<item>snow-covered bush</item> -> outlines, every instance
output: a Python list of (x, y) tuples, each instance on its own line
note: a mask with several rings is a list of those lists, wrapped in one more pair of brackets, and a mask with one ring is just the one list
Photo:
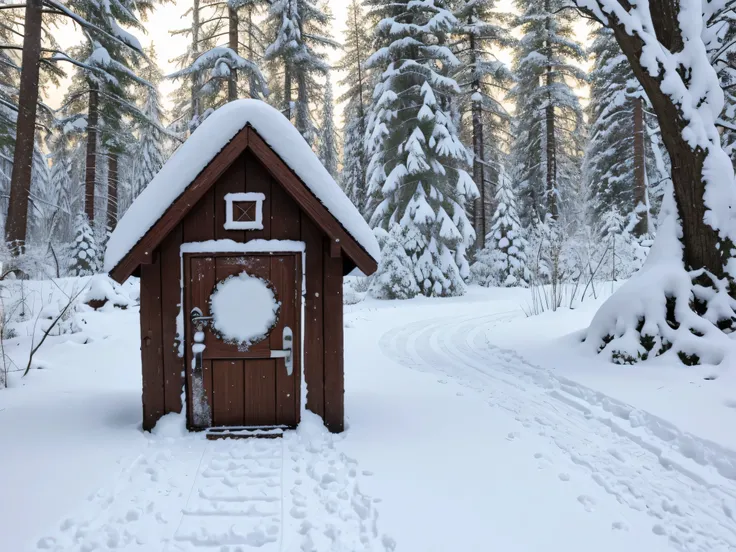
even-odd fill
[(381, 259), (377, 271), (373, 276), (369, 290), (370, 296), (380, 299), (407, 299), (416, 296), (420, 291), (415, 278), (412, 262), (402, 244), (402, 231), (399, 225), (394, 225), (391, 230), (383, 236)]
[(78, 214), (76, 221), (76, 231), (75, 240), (72, 253), (72, 264), (70, 268), (71, 275), (76, 276), (86, 276), (94, 274), (99, 271), (99, 261), (100, 253), (94, 233), (85, 214)]
[(87, 288), (81, 298), (81, 302), (97, 309), (109, 303), (116, 307), (124, 309), (129, 307), (134, 303), (119, 284), (105, 274), (97, 274), (90, 279)]

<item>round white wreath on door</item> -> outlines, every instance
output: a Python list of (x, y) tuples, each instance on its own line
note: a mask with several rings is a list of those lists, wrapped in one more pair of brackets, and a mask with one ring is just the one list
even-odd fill
[(253, 344), (263, 340), (277, 323), (280, 303), (266, 281), (258, 277), (244, 272), (231, 276), (218, 283), (210, 298), (210, 312), (213, 318), (212, 327), (224, 341), (246, 348)]

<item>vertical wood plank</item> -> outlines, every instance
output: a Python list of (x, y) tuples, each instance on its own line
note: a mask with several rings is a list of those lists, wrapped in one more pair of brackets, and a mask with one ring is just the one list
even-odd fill
[(164, 240), (161, 247), (161, 276), (162, 334), (164, 385), (164, 413), (175, 412), (181, 412), (181, 395), (183, 382), (184, 360), (178, 355), (179, 343), (177, 337), (176, 320), (180, 310), (181, 294), (180, 289), (181, 283), (180, 270), (181, 266), (180, 255), (180, 248), (182, 237), (182, 226), (178, 225)]
[(276, 217), (280, 218), (280, 213), (272, 208), (272, 184), (270, 175), (260, 161), (250, 152), (246, 152), (244, 161), (245, 165), (245, 191), (249, 192), (262, 193), (266, 196), (262, 206), (262, 210), (263, 230), (249, 230), (245, 232), (245, 240), (258, 239), (271, 239), (272, 213), (275, 213)]
[(212, 419), (215, 426), (230, 425), (244, 425), (244, 360), (212, 360), (213, 391)]
[(141, 291), (140, 304), (142, 380), (143, 430), (151, 430), (159, 419), (164, 413), (165, 404), (164, 399), (164, 380), (162, 350), (161, 286), (161, 263), (160, 258), (157, 254), (154, 263), (141, 265)]
[(245, 169), (244, 158), (241, 156), (231, 165), (219, 180), (215, 183), (215, 235), (216, 239), (231, 239), (238, 242), (243, 242), (245, 237), (245, 232), (242, 230), (226, 230), (224, 226), (226, 219), (226, 205), (224, 197), (229, 193), (240, 193), (245, 192)]
[(271, 359), (249, 359), (245, 361), (244, 412), (244, 425), (273, 425), (277, 424), (276, 403), (276, 373), (278, 361)]
[(344, 428), (344, 356), (343, 323), (342, 276), (342, 257), (334, 258), (329, 254), (330, 242), (325, 238), (323, 259), (324, 263), (324, 368), (324, 393), (325, 423), (330, 432), (341, 432)]
[(304, 353), (303, 366), (307, 388), (307, 402), (306, 407), (311, 411), (324, 418), (324, 360), (323, 337), (323, 290), (322, 286), (323, 272), (323, 235), (312, 222), (306, 214), (301, 213), (301, 239), (306, 243), (306, 282), (304, 344)]
[(279, 239), (300, 240), (300, 211), (298, 206), (295, 202), (278, 182), (274, 180), (271, 186), (271, 239)]
[(275, 363), (275, 387), (276, 415), (277, 423), (292, 426), (297, 426), (299, 407), (298, 408), (300, 373), (299, 354), (301, 336), (299, 332), (298, 319), (300, 315), (297, 308), (297, 287), (301, 287), (297, 280), (296, 269), (296, 255), (283, 255), (271, 257), (271, 280), (280, 292), (281, 302), (279, 320), (271, 335), (271, 349), (279, 349), (283, 348), (283, 331), (285, 326), (289, 326), (293, 333), (293, 363), (294, 369), (291, 376), (287, 375), (285, 361), (279, 358)]
[(194, 242), (205, 241), (215, 239), (214, 228), (215, 219), (214, 208), (215, 191), (213, 186), (185, 217), (182, 222), (183, 234), (183, 242)]

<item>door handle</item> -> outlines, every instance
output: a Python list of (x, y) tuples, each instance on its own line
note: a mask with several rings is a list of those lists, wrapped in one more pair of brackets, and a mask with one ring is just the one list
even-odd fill
[(270, 358), (284, 358), (285, 360), (286, 371), (288, 376), (293, 375), (293, 331), (287, 326), (285, 326), (283, 331), (282, 344), (283, 350), (270, 350)]
[(204, 316), (201, 309), (195, 306), (190, 312), (190, 319), (197, 331), (202, 331), (205, 324), (210, 321), (213, 320), (213, 316)]

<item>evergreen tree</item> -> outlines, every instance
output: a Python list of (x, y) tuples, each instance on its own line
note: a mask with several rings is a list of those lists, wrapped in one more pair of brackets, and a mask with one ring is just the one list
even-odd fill
[(310, 0), (274, 0), (271, 4), (266, 24), (271, 35), (271, 40), (265, 52), (264, 59), (269, 62), (269, 70), (272, 76), (274, 93), (271, 100), (295, 126), (310, 145), (314, 145), (319, 132), (310, 109), (311, 103), (322, 104), (322, 78), (328, 72), (329, 66), (326, 60), (325, 48), (334, 48), (338, 46), (325, 32), (332, 18)]
[(564, 0), (517, 0), (516, 4), (521, 14), (515, 22), (523, 34), (514, 56), (514, 70), (518, 81), (509, 95), (515, 101), (517, 123), (514, 135), (515, 176), (520, 193), (526, 224), (543, 219), (549, 214), (555, 219), (560, 215), (566, 189), (579, 181), (579, 156), (582, 149), (582, 112), (578, 98), (573, 87), (584, 83), (585, 75), (573, 62), (585, 61), (585, 51), (575, 39), (573, 27), (573, 12), (564, 8)]
[(610, 29), (599, 27), (594, 33), (595, 38), (590, 49), (595, 64), (589, 76), (590, 86), (590, 102), (587, 109), (590, 128), (583, 167), (583, 175), (594, 201), (595, 214), (598, 218), (610, 212), (614, 206), (617, 212), (626, 216), (639, 218), (638, 233), (645, 234), (650, 226), (648, 205), (647, 174), (656, 174), (649, 134), (645, 129), (645, 125), (657, 129), (657, 120), (646, 114), (646, 98), (632, 72), (628, 61), (621, 51)]
[(337, 102), (346, 104), (343, 111), (344, 125), (342, 130), (343, 144), (343, 157), (340, 183), (346, 193), (362, 215), (366, 216), (366, 173), (368, 161), (366, 156), (364, 143), (368, 120), (368, 113), (372, 90), (370, 73), (364, 65), (372, 50), (372, 42), (368, 21), (358, 0), (352, 0), (348, 6), (347, 21), (347, 29), (344, 35), (343, 56), (335, 68), (344, 72), (345, 76), (339, 83), (346, 90)]
[(56, 197), (52, 188), (47, 156), (43, 151), (44, 147), (42, 139), (37, 139), (34, 149), (31, 188), (30, 194), (32, 215), (29, 221), (28, 237), (30, 243), (37, 243), (47, 241), (50, 237), (53, 230), (53, 222), (57, 215)]
[(511, 181), (502, 169), (495, 198), (497, 206), (493, 216), (491, 229), (486, 240), (486, 248), (491, 251), (492, 267), (498, 281), (502, 286), (521, 286), (526, 287), (530, 282), (530, 274), (527, 265), (527, 251), (528, 247), (525, 237), (525, 232), (521, 224), (515, 195)]
[[(193, 45), (178, 61), (183, 65), (182, 69), (169, 76), (175, 80), (191, 81), (189, 127), (195, 127), (206, 112), (201, 108), (215, 109), (226, 103), (242, 97), (263, 98), (269, 95), (268, 87), (259, 67), (260, 55), (258, 45), (262, 35), (253, 22), (254, 13), (264, 4), (264, 0), (229, 0), (226, 4), (216, 3), (197, 5), (197, 16), (201, 17), (200, 10), (207, 9), (208, 14), (204, 31), (199, 20), (194, 23), (200, 27), (177, 32), (181, 34), (201, 35), (210, 44), (209, 49), (201, 51)], [(241, 12), (246, 13), (246, 25), (241, 25)], [(241, 53), (255, 57), (251, 58), (243, 57)], [(243, 47), (243, 38), (247, 46)]]
[(413, 271), (412, 263), (401, 242), (401, 227), (396, 223), (384, 238), (381, 251), (381, 258), (378, 268), (371, 281), (369, 292), (373, 297), (380, 299), (408, 299), (417, 295), (419, 291)]
[(511, 16), (498, 12), (495, 8), (496, 0), (463, 0), (455, 13), (458, 23), (455, 32), (458, 38), (455, 48), (461, 63), (455, 77), (462, 91), (459, 101), (459, 109), (464, 118), (469, 117), (469, 140), (474, 151), (473, 178), (481, 195), (474, 203), (474, 224), (480, 247), (488, 230), (487, 219), (490, 197), (498, 185), (500, 172), (498, 168), (505, 151), (508, 151), (508, 136), (510, 116), (501, 100), (506, 94), (513, 80), (513, 75), (507, 66), (493, 54), (500, 49), (513, 47), (515, 42), (508, 29)]
[(96, 239), (88, 220), (86, 214), (78, 214), (76, 221), (75, 239), (72, 252), (72, 262), (70, 270), (72, 276), (86, 276), (94, 274), (99, 271), (99, 258), (100, 254)]
[(87, 133), (87, 156), (85, 176), (85, 211), (91, 224), (95, 219), (95, 192), (98, 160), (101, 145), (108, 143), (115, 154), (124, 116), (137, 117), (138, 113), (132, 93), (136, 84), (148, 85), (134, 73), (143, 58), (143, 49), (138, 39), (123, 29), (126, 27), (145, 31), (139, 18), (154, 8), (152, 0), (135, 1), (129, 0), (101, 3), (84, 0), (73, 0), (69, 3), (81, 16), (95, 26), (86, 33), (87, 42), (75, 52), (77, 59), (84, 59), (83, 63), (78, 64), (81, 73), (79, 81), (85, 83), (78, 91), (87, 97), (86, 129)]
[(322, 121), (320, 132), (319, 157), (322, 163), (333, 178), (337, 178), (338, 153), (338, 141), (337, 132), (334, 123), (334, 116), (333, 91), (329, 73), (327, 73), (326, 79), (322, 117)]
[(151, 49), (147, 53), (150, 60), (142, 72), (142, 77), (152, 85), (143, 87), (143, 102), (139, 109), (144, 117), (138, 124), (138, 140), (134, 148), (133, 159), (134, 167), (130, 189), (126, 196), (122, 206), (121, 215), (130, 204), (148, 184), (158, 172), (165, 162), (164, 145), (166, 137), (162, 129), (163, 110), (159, 102), (158, 86), (162, 77), (161, 73), (155, 63), (155, 51), (152, 44)]
[(368, 168), (371, 224), (387, 228), (397, 222), (411, 237), (405, 248), (413, 262), (421, 292), (428, 296), (446, 296), (462, 294), (465, 289), (463, 279), (470, 275), (466, 249), (476, 238), (465, 210), (465, 202), (478, 196), (477, 187), (465, 169), (471, 160), (471, 156), (459, 139), (451, 105), (461, 92), (458, 83), (448, 75), (458, 67), (459, 61), (448, 46), (448, 37), (457, 22), (443, 0), (429, 0), (420, 3), (407, 0), (389, 3), (379, 0), (369, 0), (372, 16), (380, 19), (376, 32), (378, 49), (367, 62), (367, 67), (381, 75), (374, 91), (367, 137), (371, 160)]
[(79, 195), (80, 189), (74, 183), (72, 172), (72, 155), (68, 138), (62, 130), (58, 130), (52, 138), (50, 158), (52, 163), (50, 174), (51, 189), (58, 207), (58, 214), (59, 220), (57, 226), (58, 238), (59, 242), (71, 242), (74, 237), (76, 213), (80, 211), (81, 204)]

